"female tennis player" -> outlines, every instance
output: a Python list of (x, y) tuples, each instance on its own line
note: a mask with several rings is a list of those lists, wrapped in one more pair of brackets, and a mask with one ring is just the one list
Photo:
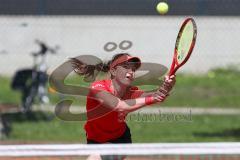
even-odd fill
[[(165, 100), (175, 83), (175, 76), (165, 77), (164, 83), (162, 84), (156, 92), (146, 93), (136, 87), (131, 85), (134, 79), (134, 75), (136, 70), (141, 66), (141, 61), (138, 57), (134, 57), (126, 53), (124, 53), (115, 55), (107, 64), (100, 63), (95, 66), (85, 65), (78, 60), (73, 58), (72, 61), (74, 65), (74, 68), (77, 68), (77, 73), (83, 75), (87, 76), (91, 76), (94, 74), (94, 70), (100, 70), (104, 72), (109, 72), (112, 78), (93, 82), (90, 87), (90, 90), (87, 98), (87, 102), (86, 106), (88, 119), (85, 125), (85, 129), (87, 138), (87, 143), (90, 144), (115, 143), (132, 143), (131, 135), (130, 130), (124, 120), (127, 114), (149, 105), (160, 102), (162, 102)], [(93, 114), (92, 111), (97, 110), (98, 112)], [(93, 159), (97, 159), (95, 156)]]

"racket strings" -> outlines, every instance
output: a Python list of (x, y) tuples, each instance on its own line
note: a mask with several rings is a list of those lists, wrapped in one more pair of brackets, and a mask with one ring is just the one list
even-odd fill
[(194, 35), (194, 30), (193, 23), (190, 21), (189, 21), (184, 28), (181, 34), (177, 48), (177, 60), (179, 64), (183, 62), (188, 53), (189, 49), (190, 50), (192, 42)]

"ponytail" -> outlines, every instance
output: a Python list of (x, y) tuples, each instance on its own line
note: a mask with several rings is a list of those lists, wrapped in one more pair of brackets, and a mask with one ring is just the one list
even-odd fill
[(72, 65), (72, 67), (75, 73), (76, 73), (81, 76), (83, 76), (88, 79), (91, 78), (95, 77), (94, 76), (95, 71), (97, 71), (108, 72), (110, 68), (109, 66), (110, 62), (106, 63), (103, 63), (101, 62), (95, 65), (93, 65), (87, 64), (76, 58), (70, 58), (70, 61)]
[(115, 54), (117, 55), (113, 56), (112, 60), (108, 61), (107, 63), (103, 63), (101, 62), (97, 64), (93, 65), (87, 64), (80, 60), (76, 58), (70, 58), (70, 61), (72, 65), (74, 72), (81, 76), (84, 76), (86, 80), (87, 79), (93, 79), (94, 77), (95, 70), (99, 72), (100, 71), (104, 72), (108, 72), (110, 69), (110, 64), (114, 61), (120, 57), (124, 55), (128, 55), (131, 56), (127, 53), (121, 53), (119, 54)]

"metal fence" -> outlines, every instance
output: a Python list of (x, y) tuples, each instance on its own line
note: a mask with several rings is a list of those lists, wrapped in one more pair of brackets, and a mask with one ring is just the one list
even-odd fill
[[(187, 16), (42, 16), (1, 16), (0, 19), (0, 74), (12, 75), (14, 71), (21, 67), (28, 67), (32, 65), (31, 52), (36, 51), (38, 46), (34, 42), (35, 39), (39, 39), (52, 46), (56, 45), (60, 46), (59, 55), (50, 55), (47, 60), (50, 70), (52, 70), (69, 58), (85, 54), (95, 55), (103, 60), (107, 60), (115, 54), (119, 52), (128, 52), (134, 55), (141, 57), (143, 62), (151, 62), (163, 64), (168, 67), (170, 65), (176, 38), (180, 25)], [(206, 72), (211, 68), (220, 67), (225, 67), (229, 65), (234, 65), (239, 66), (240, 62), (240, 47), (239, 42), (240, 28), (240, 17), (220, 17), (194, 16), (198, 27), (198, 34), (196, 46), (190, 61), (183, 67), (182, 71), (187, 72), (199, 73)], [(109, 42), (113, 42), (117, 44), (117, 48), (110, 52), (104, 50), (104, 45)], [(124, 50), (118, 45), (124, 40), (131, 41), (133, 45), (128, 49)]]

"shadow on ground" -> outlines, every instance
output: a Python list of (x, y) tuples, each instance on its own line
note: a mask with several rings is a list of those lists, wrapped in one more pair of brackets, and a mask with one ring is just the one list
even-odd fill
[(0, 107), (0, 139), (4, 139), (4, 138), (8, 137), (12, 129), (11, 126), (12, 123), (17, 122), (19, 123), (29, 121), (33, 122), (44, 121), (49, 121), (53, 120), (54, 116), (54, 115), (49, 113), (38, 111), (24, 113), (20, 111), (18, 106), (14, 105), (6, 104), (1, 104)]
[(239, 140), (240, 140), (240, 128), (235, 128), (237, 129), (230, 129), (224, 130), (220, 132), (212, 132), (210, 133), (206, 132), (202, 132), (194, 133), (193, 135), (197, 137), (213, 137), (211, 138), (218, 137), (227, 137), (231, 138), (231, 137), (236, 139)]
[(45, 112), (37, 111), (35, 112), (31, 112), (25, 113), (21, 112), (11, 113), (6, 113), (1, 115), (3, 119), (8, 121), (11, 122), (18, 122), (33, 121), (31, 122), (37, 121), (35, 122), (40, 121), (48, 121), (52, 120), (54, 116), (51, 114)]

